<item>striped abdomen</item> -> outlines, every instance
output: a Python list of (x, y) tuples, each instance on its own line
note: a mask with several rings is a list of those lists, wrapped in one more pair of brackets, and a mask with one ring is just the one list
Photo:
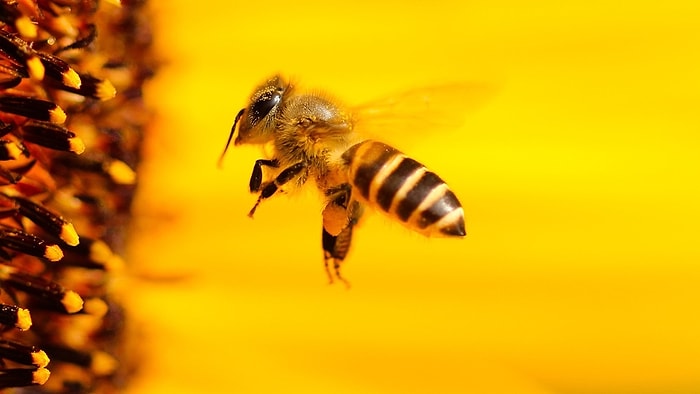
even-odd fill
[(362, 199), (400, 221), (410, 228), (425, 235), (452, 236), (466, 236), (463, 210), (457, 198), (442, 179), (419, 163), (386, 144), (369, 140), (353, 145), (343, 156), (349, 167), (349, 177), (355, 196), (359, 194)]

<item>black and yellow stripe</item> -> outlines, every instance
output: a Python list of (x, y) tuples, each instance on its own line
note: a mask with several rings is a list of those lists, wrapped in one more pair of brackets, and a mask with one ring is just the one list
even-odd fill
[(416, 161), (387, 145), (376, 141), (366, 140), (353, 146), (343, 156), (349, 170), (349, 178), (354, 190), (369, 204), (375, 206), (412, 229), (428, 236), (455, 236), (460, 237), (466, 235), (463, 209), (455, 195), (441, 178)]

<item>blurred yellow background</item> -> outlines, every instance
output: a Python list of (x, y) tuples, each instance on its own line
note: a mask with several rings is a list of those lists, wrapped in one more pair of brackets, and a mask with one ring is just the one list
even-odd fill
[[(366, 393), (700, 393), (700, 229), (700, 158), (700, 4), (696, 1), (583, 2), (531, 1), (394, 2), (271, 2), (175, 1), (153, 3), (158, 49), (167, 63), (148, 91), (159, 116), (147, 143), (129, 257), (139, 281), (132, 309), (142, 323), (144, 370), (132, 391), (147, 393), (243, 392)], [(254, 159), (262, 157), (254, 146), (230, 149), (222, 170), (215, 167), (236, 114), (257, 84), (276, 71), (292, 77), (306, 87), (324, 89), (353, 106), (411, 88), (467, 81), (490, 85), (495, 91), (476, 105), (466, 105), (463, 127), (438, 133), (417, 129), (386, 135), (387, 142), (410, 147), (409, 154), (445, 178), (465, 206), (468, 236), (463, 240), (425, 239), (377, 214), (367, 215), (343, 271), (354, 287), (327, 286), (320, 245), (320, 200), (312, 193), (266, 200), (252, 221), (246, 215), (256, 198), (246, 190)]]

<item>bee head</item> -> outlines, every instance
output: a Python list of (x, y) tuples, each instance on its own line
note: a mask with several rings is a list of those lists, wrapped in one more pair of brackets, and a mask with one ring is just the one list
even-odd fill
[[(279, 76), (275, 76), (257, 88), (251, 96), (249, 105), (244, 109), (240, 119), (238, 130), (238, 134), (235, 140), (235, 145), (247, 143), (264, 143), (273, 138), (273, 134), (276, 128), (276, 115), (282, 102), (285, 93), (288, 87)], [(234, 123), (233, 129), (235, 129), (236, 124)]]
[(264, 143), (272, 139), (276, 126), (276, 115), (282, 102), (284, 94), (290, 89), (290, 85), (286, 84), (279, 76), (275, 76), (258, 87), (251, 96), (247, 107), (240, 110), (235, 118), (226, 146), (219, 161), (220, 165), (238, 125), (238, 134), (234, 142), (235, 145), (247, 144), (259, 144)]

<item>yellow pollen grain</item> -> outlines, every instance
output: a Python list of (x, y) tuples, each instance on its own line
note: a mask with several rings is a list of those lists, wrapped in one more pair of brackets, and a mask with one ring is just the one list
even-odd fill
[(17, 269), (13, 267), (4, 265), (0, 265), (0, 280), (7, 280), (13, 273), (17, 272)]
[(50, 361), (49, 357), (47, 355), (43, 350), (38, 350), (40, 351), (34, 352), (32, 354), (32, 364), (40, 368), (46, 367)]
[(130, 185), (135, 183), (136, 175), (134, 171), (125, 163), (119, 160), (114, 160), (108, 165), (107, 172), (115, 183), (125, 185)]
[(118, 366), (118, 361), (112, 356), (104, 352), (98, 351), (92, 353), (92, 362), (90, 368), (96, 375), (100, 376), (104, 376), (112, 374), (116, 370)]
[(50, 375), (50, 371), (48, 369), (44, 368), (40, 368), (33, 372), (33, 383), (39, 385), (43, 385), (48, 380)]
[(113, 256), (113, 252), (106, 243), (100, 240), (95, 240), (90, 248), (90, 259), (96, 262), (101, 263), (105, 263)]
[(77, 137), (73, 137), (68, 140), (69, 142), (69, 150), (77, 154), (81, 154), (85, 151), (85, 147), (86, 148), (84, 143), (81, 139)]
[(64, 16), (60, 15), (52, 19), (51, 27), (57, 30), (64, 35), (70, 37), (77, 37), (79, 33), (78, 29), (74, 26), (70, 20)]
[(17, 18), (15, 22), (15, 27), (22, 37), (31, 39), (36, 38), (38, 29), (37, 27), (28, 16), (23, 15)]
[(45, 74), (45, 68), (41, 60), (38, 56), (31, 56), (26, 62), (29, 74), (31, 79), (37, 81), (43, 81)]
[(17, 322), (15, 326), (22, 331), (28, 330), (32, 325), (32, 321), (29, 310), (23, 308), (19, 308), (17, 312)]
[(64, 255), (62, 251), (59, 246), (55, 245), (50, 245), (45, 248), (44, 257), (53, 262), (58, 261), (62, 259)]
[(63, 83), (67, 86), (77, 89), (79, 89), (82, 83), (81, 79), (77, 72), (71, 68), (70, 68), (62, 74), (63, 76)]
[(53, 123), (58, 124), (62, 124), (64, 123), (66, 119), (66, 115), (64, 111), (60, 107), (56, 106), (53, 110), (50, 110), (50, 121)]
[(84, 301), (83, 308), (84, 312), (92, 316), (98, 317), (100, 318), (106, 315), (109, 309), (109, 308), (105, 301), (101, 299), (97, 298), (92, 298)]
[(71, 223), (67, 223), (62, 226), (60, 237), (67, 244), (71, 246), (75, 246), (79, 244), (79, 237), (74, 227)]
[(8, 156), (10, 159), (14, 160), (18, 158), (19, 158), (22, 153), (22, 150), (15, 143), (11, 142), (5, 145), (5, 149), (7, 150)]
[(107, 80), (105, 80), (98, 84), (96, 94), (98, 99), (105, 101), (115, 97), (116, 93), (116, 89), (112, 83)]
[(71, 290), (65, 291), (65, 293), (61, 301), (62, 304), (67, 313), (74, 313), (78, 312), (82, 309), (84, 302), (82, 298), (75, 292)]
[(324, 208), (322, 215), (323, 219), (323, 227), (330, 235), (335, 236), (339, 235), (347, 226), (348, 222), (348, 218), (347, 209), (331, 203)]
[(110, 259), (105, 262), (105, 269), (109, 272), (121, 272), (124, 270), (125, 264), (124, 260), (119, 256), (117, 255), (113, 255)]

